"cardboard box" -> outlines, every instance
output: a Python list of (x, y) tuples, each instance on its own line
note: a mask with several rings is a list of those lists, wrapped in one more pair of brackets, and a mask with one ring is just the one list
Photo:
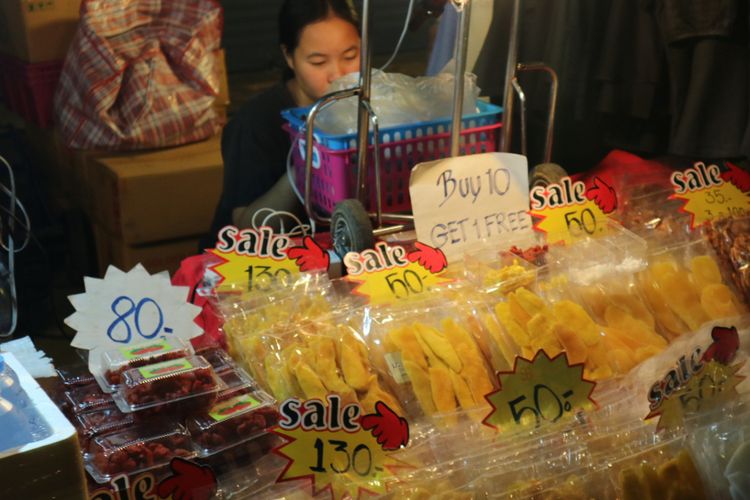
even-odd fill
[(84, 165), (86, 181), (91, 186), (92, 204), (92, 217), (109, 233), (129, 245), (148, 243), (201, 235), (208, 231), (222, 190), (223, 166), (221, 154), (220, 136), (202, 142), (168, 149), (90, 158)]
[(0, 51), (30, 63), (45, 62), (63, 59), (72, 40), (78, 23), (81, 0), (0, 0)]
[(179, 267), (182, 260), (198, 253), (200, 239), (196, 237), (142, 245), (128, 245), (121, 240), (110, 234), (99, 225), (94, 224), (94, 235), (96, 242), (97, 256), (100, 276), (104, 276), (109, 265), (113, 265), (124, 271), (130, 271), (136, 264), (140, 263), (152, 274), (167, 270), (172, 276)]
[(230, 98), (228, 80), (226, 65), (225, 49), (219, 49), (217, 56), (217, 61), (219, 68), (219, 92), (215, 102), (215, 106), (226, 108), (230, 103)]

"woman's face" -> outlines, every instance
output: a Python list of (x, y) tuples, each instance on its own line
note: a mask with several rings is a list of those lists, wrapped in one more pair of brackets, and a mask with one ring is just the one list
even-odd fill
[(342, 76), (359, 70), (360, 44), (360, 37), (355, 27), (348, 22), (337, 17), (330, 17), (322, 21), (307, 25), (301, 33), (299, 44), (292, 54), (284, 51), (287, 64), (294, 71), (299, 97), (307, 101), (297, 103), (301, 105), (310, 104), (324, 95), (330, 83)]

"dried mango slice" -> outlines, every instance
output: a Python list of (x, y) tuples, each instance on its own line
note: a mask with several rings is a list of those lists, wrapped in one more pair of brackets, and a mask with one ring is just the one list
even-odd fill
[(540, 348), (544, 348), (548, 355), (554, 355), (546, 350), (552, 346), (553, 350), (561, 351), (561, 347), (555, 335), (555, 322), (550, 315), (546, 314), (538, 313), (530, 319), (527, 326), (534, 346)]
[(666, 499), (669, 487), (660, 479), (657, 473), (651, 465), (647, 463), (641, 463), (641, 470), (642, 482), (646, 488), (646, 492), (651, 498), (656, 499), (662, 498)]
[(586, 346), (592, 346), (597, 344), (601, 341), (600, 329), (598, 326), (588, 314), (580, 305), (568, 300), (562, 300), (554, 304), (553, 308), (553, 312), (555, 319), (577, 333)]
[(494, 389), (488, 373), (483, 366), (473, 365), (465, 365), (460, 375), (466, 382), (472, 393), (473, 398), (476, 402), (481, 403), (485, 401), (484, 396), (488, 395)]
[(416, 398), (424, 413), (428, 416), (434, 414), (436, 410), (431, 391), (430, 379), (426, 370), (424, 370), (418, 365), (407, 359), (403, 359), (404, 368), (411, 382)]
[(403, 411), (399, 402), (387, 391), (383, 389), (379, 383), (376, 375), (371, 375), (367, 383), (366, 393), (360, 398), (360, 402), (366, 414), (374, 411), (375, 405), (378, 401), (382, 401), (386, 404), (393, 410), (399, 414), (403, 415)]
[(360, 351), (354, 343), (360, 343), (351, 336), (346, 336), (342, 339), (341, 348), (340, 364), (344, 379), (348, 385), (357, 390), (365, 390), (368, 384), (369, 374), (365, 359), (362, 358)]
[(687, 274), (678, 270), (674, 270), (671, 266), (663, 265), (659, 265), (654, 269), (652, 274), (659, 288), (663, 298), (669, 306), (687, 325), (690, 330), (697, 330), (703, 323), (709, 319), (703, 309), (697, 306), (700, 302), (700, 298), (691, 283)]
[(564, 323), (556, 321), (554, 325), (554, 331), (558, 340), (567, 353), (567, 356), (570, 363), (584, 363), (587, 358), (587, 349), (585, 344), (579, 337), (577, 332)]
[(456, 399), (450, 377), (450, 370), (443, 364), (430, 367), (429, 372), (430, 385), (434, 404), (437, 411), (441, 413), (446, 413), (455, 411), (457, 407)]
[(512, 319), (520, 326), (525, 329), (529, 320), (531, 319), (532, 315), (527, 312), (520, 303), (516, 296), (516, 291), (508, 295), (508, 304)]
[(329, 392), (336, 393), (340, 395), (345, 402), (349, 403), (357, 400), (356, 395), (351, 387), (345, 383), (340, 374), (335, 359), (335, 347), (333, 339), (324, 337), (316, 337), (310, 341), (309, 357), (311, 365), (320, 378), (323, 384)]
[[(452, 369), (457, 372), (461, 372), (462, 363), (460, 359), (448, 339), (435, 329), (426, 325), (418, 323), (414, 325), (417, 333), (417, 339), (423, 342), (422, 346), (432, 366), (436, 365), (429, 353), (430, 351)], [(425, 343), (430, 349), (424, 348)]]
[(544, 300), (532, 292), (522, 286), (514, 292), (514, 297), (530, 317), (545, 310), (547, 306)]
[(457, 399), (461, 407), (465, 409), (475, 408), (477, 404), (473, 397), (471, 390), (466, 382), (462, 377), (451, 370), (449, 370), (449, 374), (452, 386)]
[[(514, 318), (511, 308), (510, 302), (502, 302), (495, 305), (495, 313), (498, 319), (518, 347), (531, 346), (531, 339), (525, 329)], [(529, 317), (526, 321), (528, 322)]]
[(386, 349), (392, 352), (395, 351), (401, 351), (406, 359), (408, 352), (408, 357), (419, 366), (425, 370), (428, 368), (427, 360), (424, 355), (415, 331), (411, 328), (407, 327), (400, 327), (391, 331), (387, 337), (393, 343), (394, 349)]
[(291, 375), (289, 372), (285, 363), (279, 361), (278, 357), (274, 353), (269, 353), (264, 361), (266, 378), (266, 383), (275, 398), (282, 401), (293, 396), (293, 391), (291, 379)]
[(642, 277), (640, 281), (640, 288), (649, 305), (654, 312), (662, 333), (668, 338), (673, 339), (681, 335), (687, 331), (687, 327), (669, 307), (666, 301), (662, 296), (649, 271), (647, 271)]
[(499, 352), (499, 356), (492, 352), (491, 357), (494, 370), (501, 370), (505, 371), (510, 369), (513, 365), (516, 353), (515, 349), (511, 345), (509, 341), (504, 334), (496, 319), (489, 313), (485, 313), (483, 317), (483, 322), (491, 339)]
[(717, 319), (734, 316), (741, 314), (740, 310), (736, 304), (737, 299), (730, 289), (726, 285), (720, 284), (709, 284), (704, 287), (701, 293), (700, 304), (711, 319)]
[(619, 481), (622, 492), (622, 496), (623, 500), (643, 500), (644, 498), (648, 498), (647, 493), (638, 476), (637, 472), (632, 468), (628, 468), (621, 471), (619, 475)]
[(677, 463), (681, 473), (681, 477), (687, 482), (687, 486), (691, 491), (703, 493), (705, 490), (701, 480), (701, 477), (690, 454), (687, 450), (682, 449), (676, 459)]
[(621, 349), (610, 349), (607, 351), (608, 361), (609, 365), (613, 367), (617, 373), (623, 374), (629, 372), (637, 363), (635, 359), (631, 355), (629, 350)]
[(293, 367), (293, 372), (298, 383), (306, 399), (320, 399), (321, 401), (325, 401), (328, 392), (324, 386), (322, 381), (309, 365), (304, 361), (300, 361)]
[[(446, 338), (451, 345), (463, 364), (474, 364), (481, 365), (484, 361), (481, 353), (472, 335), (466, 330), (460, 326), (451, 318), (446, 318), (441, 322), (441, 326)], [(459, 372), (461, 370), (453, 370)]]
[(707, 255), (693, 257), (690, 262), (690, 269), (692, 273), (693, 280), (700, 289), (708, 285), (722, 283), (721, 273), (718, 265), (714, 259)]
[(650, 329), (646, 323), (630, 315), (620, 307), (616, 306), (608, 306), (605, 313), (605, 319), (608, 325), (629, 332), (630, 337), (634, 338), (636, 344), (647, 344), (656, 346), (665, 347), (667, 343), (663, 338)]

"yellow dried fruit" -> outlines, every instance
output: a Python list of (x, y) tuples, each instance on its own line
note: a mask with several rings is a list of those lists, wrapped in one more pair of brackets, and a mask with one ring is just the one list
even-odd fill
[(721, 273), (717, 263), (715, 262), (713, 258), (707, 255), (703, 255), (691, 258), (690, 267), (694, 281), (699, 288), (700, 289), (708, 285), (722, 283)]
[(299, 361), (293, 369), (293, 372), (298, 383), (306, 399), (320, 399), (322, 402), (326, 400), (327, 391), (319, 377), (307, 363), (303, 361)]
[(700, 303), (703, 308), (711, 319), (719, 319), (734, 316), (741, 314), (740, 309), (736, 306), (737, 299), (730, 289), (726, 285), (720, 284), (709, 284), (704, 287), (701, 293)]
[[(415, 326), (418, 340), (424, 341), (423, 348), (425, 343), (432, 352), (436, 356), (456, 372), (461, 372), (462, 363), (449, 341), (435, 329), (429, 326), (418, 323)], [(423, 349), (425, 353), (430, 361), (431, 366), (435, 365), (430, 356), (427, 349)]]
[(409, 379), (418, 402), (425, 414), (429, 416), (435, 413), (436, 409), (432, 396), (430, 380), (426, 370), (424, 370), (418, 365), (406, 359), (403, 359), (403, 365)]

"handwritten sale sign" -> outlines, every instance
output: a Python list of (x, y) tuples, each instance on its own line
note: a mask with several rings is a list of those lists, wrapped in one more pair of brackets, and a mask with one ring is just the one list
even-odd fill
[(505, 153), (487, 153), (422, 163), (413, 168), (410, 183), (410, 193), (418, 240), (444, 251), (449, 262), (462, 258), (464, 249), (475, 243), (486, 240), (499, 240), (511, 234), (530, 232), (532, 227), (529, 211), (527, 159), (523, 156)]

